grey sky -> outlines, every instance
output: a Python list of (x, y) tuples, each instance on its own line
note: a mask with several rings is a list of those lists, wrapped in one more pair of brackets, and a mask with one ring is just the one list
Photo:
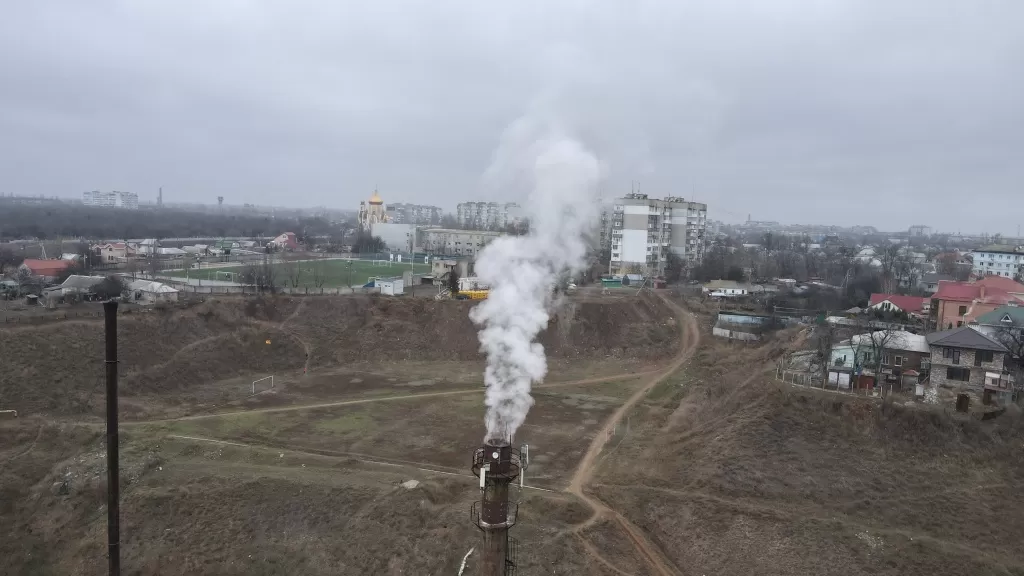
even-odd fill
[(5, 3), (0, 23), (0, 192), (76, 196), (86, 189), (128, 189), (151, 201), (162, 184), (166, 200), (243, 203), (354, 208), (377, 185), (386, 201), (432, 202), (450, 209), (459, 201), (488, 198), (480, 180), (506, 126), (541, 103), (596, 151), (609, 168), (605, 196), (627, 192), (633, 179), (654, 196), (673, 194), (708, 202), (710, 217), (733, 221), (746, 218), (842, 224), (873, 224), (890, 230), (921, 222), (948, 231), (1013, 233), (1020, 223), (1024, 150), (1024, 3), (1014, 0), (815, 0), (586, 2), (545, 0), (502, 2), (203, 0), (52, 0)]

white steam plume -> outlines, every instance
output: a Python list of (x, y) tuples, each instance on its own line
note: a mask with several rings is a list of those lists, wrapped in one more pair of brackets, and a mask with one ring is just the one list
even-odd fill
[(510, 130), (496, 156), (488, 175), (506, 178), (519, 186), (529, 186), (529, 194), (524, 206), (530, 217), (529, 235), (500, 237), (486, 246), (479, 254), (475, 266), (477, 276), (491, 286), (489, 296), (470, 312), (471, 321), (482, 327), (477, 336), (488, 359), (485, 374), (487, 439), (508, 439), (522, 423), (533, 402), (530, 393), (532, 384), (543, 380), (548, 369), (543, 346), (534, 339), (547, 326), (555, 282), (562, 273), (580, 271), (587, 265), (588, 239), (597, 222), (600, 208), (596, 189), (602, 172), (598, 159), (578, 141), (550, 132), (546, 136), (534, 137), (530, 125), (520, 122)]

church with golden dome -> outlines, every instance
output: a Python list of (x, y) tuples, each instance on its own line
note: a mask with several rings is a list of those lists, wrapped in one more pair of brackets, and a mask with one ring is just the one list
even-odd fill
[(368, 201), (361, 201), (358, 214), (358, 223), (363, 230), (370, 231), (373, 224), (389, 222), (390, 218), (387, 214), (384, 201), (375, 189)]

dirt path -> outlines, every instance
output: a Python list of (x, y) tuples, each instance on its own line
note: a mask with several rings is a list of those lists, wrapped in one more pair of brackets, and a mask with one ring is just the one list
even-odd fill
[[(383, 402), (468, 394), (483, 394), (485, 390), (481, 385), (473, 388), (388, 396), (354, 399), (312, 404), (308, 404), (229, 411), (185, 416), (172, 418), (121, 422), (121, 426), (130, 426), (200, 420), (237, 415), (284, 412), (323, 408), (327, 408)], [(567, 381), (538, 385), (534, 389), (545, 389), (561, 387), (587, 385), (640, 377), (651, 374), (648, 372), (639, 372)]]
[[(641, 387), (607, 419), (604, 426), (599, 430), (584, 456), (580, 461), (567, 489), (571, 493), (590, 506), (593, 512), (590, 518), (575, 527), (573, 531), (578, 534), (592, 526), (599, 520), (606, 517), (613, 519), (623, 530), (637, 551), (660, 576), (673, 576), (679, 572), (656, 548), (648, 543), (641, 531), (623, 516), (596, 498), (586, 494), (584, 488), (591, 480), (595, 471), (598, 458), (610, 438), (616, 426), (631, 409), (656, 386), (679, 369), (691, 356), (699, 343), (700, 333), (695, 320), (692, 315), (662, 295), (663, 300), (676, 312), (681, 335), (680, 352), (668, 368), (655, 375)], [(602, 564), (609, 565), (608, 560), (597, 558)]]

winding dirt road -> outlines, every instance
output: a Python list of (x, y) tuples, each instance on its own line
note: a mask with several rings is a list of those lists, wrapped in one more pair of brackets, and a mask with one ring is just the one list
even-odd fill
[(598, 561), (620, 573), (609, 561), (598, 554), (595, 548), (584, 539), (582, 532), (602, 519), (611, 518), (620, 526), (636, 550), (659, 576), (674, 576), (680, 573), (656, 546), (649, 543), (641, 530), (620, 514), (595, 497), (586, 494), (585, 487), (592, 479), (597, 466), (598, 458), (612, 435), (615, 428), (627, 413), (656, 386), (678, 370), (692, 355), (699, 343), (700, 333), (694, 317), (677, 304), (662, 295), (664, 302), (675, 311), (681, 334), (679, 354), (666, 369), (658, 372), (646, 382), (609, 417), (590, 445), (586, 453), (580, 461), (566, 490), (587, 504), (594, 511), (588, 519), (574, 527), (573, 531), (580, 539), (586, 550), (596, 557)]
[[(456, 395), (482, 394), (486, 391), (481, 385), (473, 388), (467, 388), (410, 394), (370, 397), (310, 404), (303, 404), (207, 413), (167, 418), (121, 422), (121, 426), (130, 426), (210, 419), (246, 414), (285, 412), (366, 404)], [(638, 378), (661, 373), (661, 371), (643, 371), (582, 379), (554, 382), (535, 386), (534, 389), (543, 389), (586, 385)]]

